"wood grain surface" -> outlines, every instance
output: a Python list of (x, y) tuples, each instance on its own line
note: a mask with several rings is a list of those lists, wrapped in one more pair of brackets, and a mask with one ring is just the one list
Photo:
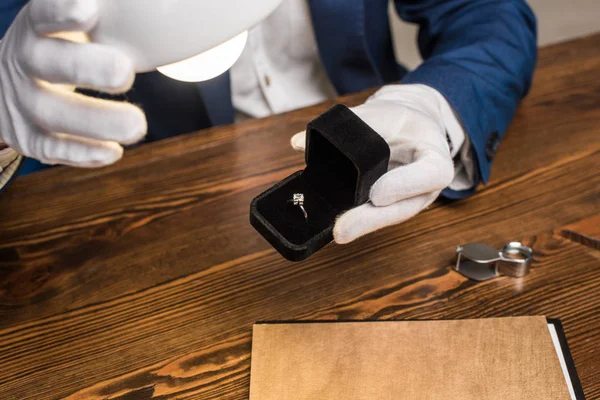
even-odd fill
[[(598, 221), (600, 208), (600, 34), (542, 49), (533, 89), (519, 109), (496, 158), (490, 184), (468, 200), (451, 203), (440, 202), (407, 223), (381, 231), (346, 246), (331, 245), (307, 261), (295, 264), (283, 260), (248, 224), (249, 201), (271, 185), (303, 167), (303, 157), (290, 149), (289, 138), (335, 102), (259, 120), (200, 132), (136, 148), (114, 167), (92, 171), (58, 168), (19, 179), (0, 199), (0, 399), (149, 399), (153, 398), (248, 399), (252, 324), (260, 320), (331, 319), (440, 319), (522, 315), (542, 315), (562, 319), (586, 397), (600, 400), (600, 259)], [(482, 283), (471, 282), (450, 269), (456, 244), (481, 240), (497, 247), (517, 238), (533, 246), (536, 253), (531, 274), (523, 279), (502, 278)], [(358, 105), (369, 93), (338, 99), (346, 105)]]

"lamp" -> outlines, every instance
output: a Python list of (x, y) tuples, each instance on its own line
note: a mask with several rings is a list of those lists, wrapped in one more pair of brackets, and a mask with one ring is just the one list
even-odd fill
[(190, 82), (209, 80), (221, 74), (230, 68), (240, 56), (245, 46), (248, 36), (248, 30), (272, 13), (282, 0), (262, 0), (258, 1), (240, 0), (99, 0), (100, 15), (96, 28), (89, 34), (91, 41), (117, 47), (129, 55), (134, 61), (136, 72), (149, 72), (157, 69), (162, 73), (174, 79)]
[(240, 34), (218, 46), (185, 60), (157, 68), (159, 72), (173, 79), (188, 82), (197, 82), (209, 80), (218, 76), (231, 68), (241, 55), (245, 47), (248, 37), (248, 31), (245, 31)]

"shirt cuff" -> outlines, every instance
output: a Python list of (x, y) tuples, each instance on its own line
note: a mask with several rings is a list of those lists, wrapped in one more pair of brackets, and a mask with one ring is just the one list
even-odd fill
[(19, 154), (11, 148), (6, 147), (4, 143), (0, 140), (0, 194), (16, 176), (25, 158)]
[(454, 191), (462, 191), (472, 189), (477, 183), (475, 177), (475, 164), (470, 140), (458, 118), (455, 112), (444, 96), (436, 90), (433, 89), (437, 96), (441, 109), (442, 121), (445, 127), (451, 149), (451, 154), (454, 160), (454, 167), (455, 171), (454, 178), (448, 188)]

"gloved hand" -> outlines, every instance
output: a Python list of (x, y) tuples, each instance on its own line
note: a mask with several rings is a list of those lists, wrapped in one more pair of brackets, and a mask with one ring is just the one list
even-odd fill
[(124, 92), (131, 87), (135, 74), (132, 61), (126, 55), (111, 47), (89, 43), (77, 43), (56, 37), (55, 33), (74, 32), (87, 32), (95, 26), (98, 18), (98, 6), (96, 0), (31, 0), (21, 11), (0, 43), (0, 141), (26, 156), (34, 158), (48, 164), (63, 164), (81, 167), (98, 167), (113, 163), (122, 157), (123, 150), (121, 144), (133, 144), (146, 134), (147, 125), (144, 113), (134, 105), (95, 99), (73, 92), (74, 86), (112, 93)]
[[(370, 202), (349, 211), (340, 216), (336, 222), (334, 230), (335, 241), (340, 244), (348, 243), (364, 235), (385, 227), (401, 223), (414, 216), (434, 202), (442, 190), (452, 182), (454, 175), (454, 167), (444, 124), (445, 113), (451, 112), (448, 104), (440, 93), (426, 85), (391, 85), (383, 88), (370, 98), (365, 104), (352, 109), (360, 118), (384, 138), (391, 150), (389, 172), (380, 178), (373, 187), (370, 194)], [(294, 136), (291, 141), (293, 147), (297, 150), (303, 151), (305, 147), (305, 131)]]

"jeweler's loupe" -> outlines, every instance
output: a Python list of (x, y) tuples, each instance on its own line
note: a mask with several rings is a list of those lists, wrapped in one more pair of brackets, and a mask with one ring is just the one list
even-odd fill
[(519, 242), (510, 242), (503, 249), (498, 250), (484, 243), (471, 243), (457, 247), (457, 260), (454, 269), (458, 272), (471, 279), (478, 281), (485, 281), (499, 276), (522, 277), (529, 273), (534, 252), (530, 247), (524, 245)]

